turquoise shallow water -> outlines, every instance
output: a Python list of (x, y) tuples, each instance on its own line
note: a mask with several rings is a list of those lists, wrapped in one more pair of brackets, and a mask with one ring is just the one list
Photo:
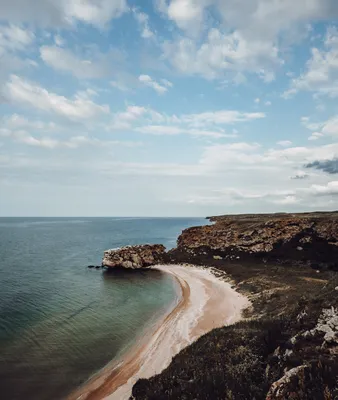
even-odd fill
[(26, 399), (47, 400), (61, 399), (112, 360), (116, 359), (126, 348), (132, 344), (145, 328), (156, 321), (174, 300), (177, 294), (177, 285), (171, 276), (157, 271), (144, 271), (104, 273), (100, 270), (86, 268), (90, 264), (99, 264), (104, 250), (121, 246), (146, 243), (162, 243), (169, 248), (175, 246), (176, 239), (182, 229), (190, 226), (205, 224), (205, 219), (125, 218), (0, 218), (0, 397), (7, 400)]

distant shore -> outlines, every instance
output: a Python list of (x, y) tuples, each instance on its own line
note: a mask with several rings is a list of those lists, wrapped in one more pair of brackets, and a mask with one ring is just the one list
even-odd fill
[(215, 276), (210, 270), (199, 267), (179, 265), (160, 265), (153, 268), (172, 274), (179, 283), (181, 292), (177, 302), (167, 315), (163, 317), (153, 331), (146, 335), (131, 349), (118, 366), (110, 367), (109, 365), (91, 379), (86, 384), (69, 396), (67, 400), (99, 400), (105, 398), (109, 400), (120, 400), (129, 399), (133, 385), (139, 378), (148, 378), (161, 372), (169, 365), (173, 357), (184, 348), (212, 329), (236, 322), (241, 319), (242, 310), (250, 305), (249, 299), (233, 290), (230, 284)]

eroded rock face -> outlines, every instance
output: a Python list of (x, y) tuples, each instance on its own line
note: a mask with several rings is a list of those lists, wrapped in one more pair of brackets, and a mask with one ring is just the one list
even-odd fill
[(144, 245), (121, 247), (123, 248), (108, 250), (104, 252), (104, 256), (102, 262), (102, 266), (110, 268), (117, 268), (136, 269), (145, 268), (160, 263), (165, 253), (165, 247), (162, 245), (155, 245)]
[(215, 224), (206, 226), (189, 228), (182, 233), (178, 240), (178, 250), (195, 255), (209, 254), (219, 256), (225, 259), (236, 260), (250, 258), (260, 258), (265, 261), (271, 259), (280, 261), (287, 260), (293, 260), (303, 262), (311, 262), (316, 269), (324, 267), (338, 268), (338, 212), (328, 213), (246, 215), (211, 217), (210, 219)]

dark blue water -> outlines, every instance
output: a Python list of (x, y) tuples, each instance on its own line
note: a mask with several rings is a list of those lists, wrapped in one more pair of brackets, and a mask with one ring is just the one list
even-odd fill
[(177, 284), (170, 276), (159, 271), (130, 271), (109, 273), (86, 268), (90, 264), (100, 264), (104, 250), (121, 246), (148, 243), (161, 243), (170, 248), (175, 246), (177, 237), (182, 230), (190, 226), (204, 224), (205, 220), (200, 219), (122, 218), (0, 218), (0, 397), (7, 400), (25, 399), (44, 400), (61, 399), (111, 361), (118, 358), (175, 300), (177, 293)]

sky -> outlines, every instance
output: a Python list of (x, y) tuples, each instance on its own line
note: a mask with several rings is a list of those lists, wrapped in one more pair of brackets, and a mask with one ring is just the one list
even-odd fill
[(338, 206), (338, 1), (332, 0), (0, 0), (0, 216), (201, 216), (238, 213), (336, 210)]

